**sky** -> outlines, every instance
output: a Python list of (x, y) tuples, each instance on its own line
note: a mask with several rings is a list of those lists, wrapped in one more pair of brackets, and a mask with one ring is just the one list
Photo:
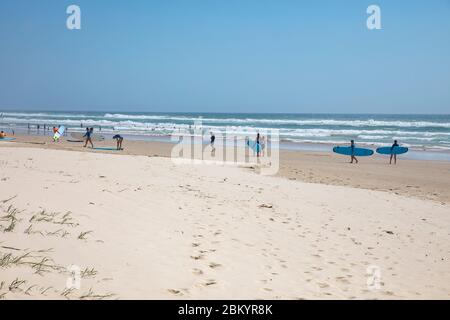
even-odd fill
[[(12, 110), (205, 112), (382, 113), (450, 113), (450, 0), (416, 0), (382, 1), (348, 0), (344, 1), (258, 0), (38, 0), (0, 0), (0, 110)], [(381, 30), (370, 30), (366, 27), (367, 7), (373, 3), (381, 8)], [(81, 30), (68, 30), (66, 8), (73, 3), (81, 7)]]

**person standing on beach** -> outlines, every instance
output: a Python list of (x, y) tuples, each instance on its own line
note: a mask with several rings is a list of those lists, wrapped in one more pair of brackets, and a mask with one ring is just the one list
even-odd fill
[(393, 154), (392, 152), (394, 148), (394, 147), (398, 147), (399, 145), (397, 141), (398, 140), (394, 140), (394, 142), (392, 146), (391, 147), (390, 163), (388, 164), (392, 164), (392, 160), (394, 157), (394, 164), (396, 164), (397, 160), (396, 154)]
[(123, 150), (122, 146), (123, 138), (121, 135), (117, 134), (113, 136), (113, 139), (115, 139), (117, 143), (117, 150)]
[(56, 133), (58, 133), (58, 128), (54, 127), (52, 128), (53, 136), (53, 141), (56, 142), (57, 142), (58, 138), (56, 137)]
[(351, 151), (351, 162), (349, 163), (353, 163), (354, 159), (355, 160), (357, 165), (358, 161), (356, 157), (354, 155), (355, 144), (354, 140), (351, 140), (351, 147), (350, 145)]
[(211, 132), (210, 143), (212, 150), (215, 150), (214, 144), (215, 142), (215, 136), (213, 132)]
[(94, 148), (91, 137), (93, 132), (93, 131), (92, 127), (91, 129), (87, 127), (86, 129), (86, 133), (82, 136), (86, 138), (86, 139), (84, 147), (86, 147), (89, 141), (89, 144), (90, 142), (92, 148)]
[(216, 150), (214, 145), (215, 141), (215, 136), (213, 132), (211, 130), (210, 136), (211, 134), (210, 140), (211, 152), (211, 156), (214, 157), (215, 157), (215, 150)]
[(261, 138), (260, 133), (258, 133), (256, 139), (256, 146), (255, 144), (256, 149), (257, 157), (260, 157), (261, 147), (261, 141), (260, 143)]

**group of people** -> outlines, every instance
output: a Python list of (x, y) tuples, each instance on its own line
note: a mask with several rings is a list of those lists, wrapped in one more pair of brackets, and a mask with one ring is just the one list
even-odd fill
[[(257, 157), (264, 156), (264, 152), (266, 143), (265, 137), (257, 133), (256, 139), (253, 148), (255, 152)], [(210, 139), (211, 153), (214, 154), (215, 150), (215, 145), (214, 147), (216, 137), (215, 136), (213, 132), (210, 132)], [(249, 145), (249, 141), (247, 139), (246, 144)]]
[[(94, 131), (94, 127), (86, 127), (86, 130), (84, 136), (83, 134), (84, 142), (85, 142), (84, 147), (87, 147), (88, 144), (90, 144), (91, 148), (94, 148), (93, 140), (92, 139)], [(116, 140), (116, 144), (117, 150), (123, 150), (122, 146), (123, 138), (121, 135), (117, 134), (113, 136), (113, 139)], [(59, 142), (60, 137), (61, 136), (56, 134), (59, 133), (60, 127), (61, 126), (58, 127), (53, 127), (53, 138), (54, 142)]]
[[(354, 163), (354, 160), (356, 164), (358, 163), (358, 159), (356, 158), (354, 154), (355, 144), (354, 140), (351, 140), (350, 143), (350, 147), (352, 150), (351, 155), (351, 159), (350, 163)], [(391, 153), (390, 156), (390, 160), (389, 164), (392, 164), (392, 160), (394, 159), (394, 164), (398, 163), (397, 162), (397, 156), (395, 153)], [(394, 142), (391, 147), (391, 152), (395, 147), (399, 147), (398, 141), (396, 140), (394, 140)]]
[[(91, 128), (87, 127), (86, 130), (85, 135), (84, 133), (83, 138), (85, 138), (85, 142), (84, 147), (87, 147), (88, 143), (91, 145), (91, 148), (94, 148), (92, 137), (94, 132), (94, 128), (92, 126)], [(113, 139), (116, 140), (116, 146), (117, 150), (123, 150), (122, 146), (123, 138), (121, 135), (117, 134), (113, 136)]]

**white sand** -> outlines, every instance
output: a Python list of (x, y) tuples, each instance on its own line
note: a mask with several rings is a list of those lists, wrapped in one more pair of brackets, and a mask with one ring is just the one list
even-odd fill
[[(10, 225), (11, 217), (0, 220), (0, 255), (5, 265), (0, 267), (0, 297), (8, 299), (23, 298), (72, 298), (203, 299), (312, 299), (385, 298), (450, 299), (450, 204), (409, 198), (384, 192), (298, 182), (276, 177), (266, 177), (238, 168), (198, 165), (175, 165), (168, 159), (139, 156), (100, 154), (1, 146), (0, 151), (0, 217), (13, 212), (18, 220), (11, 232), (4, 230)], [(81, 289), (64, 292), (68, 275), (64, 268), (71, 264), (95, 270), (81, 279)], [(380, 289), (367, 287), (368, 266), (376, 266), (381, 272)], [(30, 256), (14, 262), (10, 260), (30, 251)], [(30, 217), (45, 209), (45, 213), (37, 215), (30, 224)], [(78, 239), (80, 232), (88, 232), (85, 239)], [(72, 220), (62, 219), (68, 211)], [(7, 253), (12, 255), (8, 261), (4, 258)]]

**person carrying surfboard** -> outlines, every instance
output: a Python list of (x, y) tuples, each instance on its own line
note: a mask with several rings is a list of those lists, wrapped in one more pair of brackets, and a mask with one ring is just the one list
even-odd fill
[(214, 150), (215, 150), (214, 144), (215, 142), (215, 136), (213, 132), (210, 132), (210, 145), (213, 151)]
[(355, 144), (354, 140), (349, 141), (351, 142), (350, 149), (351, 147), (351, 162), (349, 163), (353, 163), (354, 159), (356, 162), (356, 164), (358, 164), (358, 160), (357, 159), (354, 155)]
[(86, 138), (84, 147), (86, 147), (88, 143), (90, 143), (92, 148), (94, 148), (93, 143), (91, 137), (93, 133), (93, 128), (91, 128), (87, 127), (86, 129), (86, 133), (82, 136)]
[(257, 133), (256, 142), (256, 146), (255, 144), (257, 157), (260, 157), (261, 147), (261, 140), (260, 142), (261, 138), (260, 133)]
[(392, 146), (391, 145), (391, 150), (392, 154), (391, 152), (390, 159), (390, 164), (392, 164), (392, 160), (394, 157), (394, 164), (396, 164), (397, 159), (397, 155), (392, 152), (395, 147), (398, 147), (399, 145), (397, 141), (398, 140), (394, 140), (394, 142)]
[(57, 129), (54, 125), (52, 128), (53, 135), (55, 135), (57, 133)]
[(56, 142), (59, 140), (59, 136), (57, 135), (56, 135), (59, 131), (58, 132), (59, 128), (55, 127), (53, 127), (53, 141)]

